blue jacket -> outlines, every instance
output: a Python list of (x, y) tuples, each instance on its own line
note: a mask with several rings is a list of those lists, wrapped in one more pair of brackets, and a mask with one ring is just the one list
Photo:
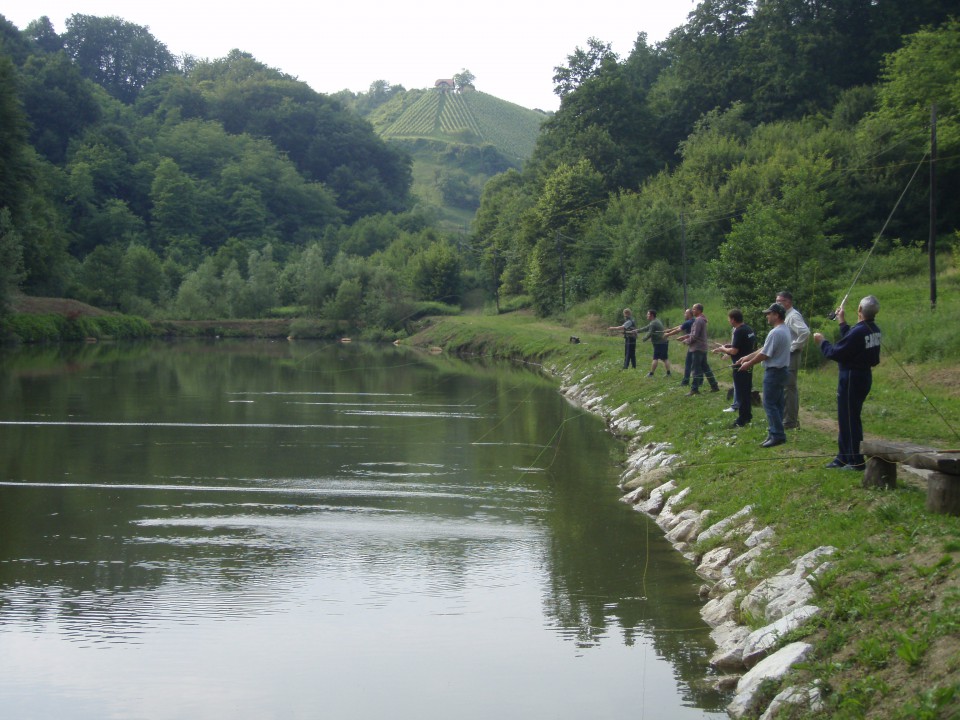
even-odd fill
[(880, 363), (881, 331), (874, 323), (859, 322), (851, 328), (847, 323), (840, 324), (840, 338), (835, 344), (825, 340), (821, 343), (820, 349), (824, 357), (838, 362), (840, 369), (845, 370), (868, 369)]

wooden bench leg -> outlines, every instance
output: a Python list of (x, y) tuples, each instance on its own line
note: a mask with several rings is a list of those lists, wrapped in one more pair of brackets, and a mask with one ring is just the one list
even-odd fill
[(889, 462), (879, 457), (869, 457), (867, 460), (862, 483), (863, 488), (875, 488), (894, 489), (896, 486), (897, 470), (897, 464)]
[(927, 478), (928, 487), (926, 505), (927, 511), (940, 514), (947, 514), (955, 516), (960, 515), (960, 476), (937, 472), (931, 472)]

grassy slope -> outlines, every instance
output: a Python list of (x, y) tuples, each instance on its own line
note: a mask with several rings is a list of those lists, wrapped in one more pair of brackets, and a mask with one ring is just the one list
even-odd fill
[[(724, 393), (687, 398), (675, 378), (645, 378), (645, 362), (639, 371), (621, 371), (622, 340), (592, 332), (586, 325), (566, 327), (522, 315), (447, 318), (413, 338), (414, 343), (441, 346), (452, 352), (473, 352), (535, 361), (573, 381), (588, 376), (609, 409), (628, 402), (632, 414), (653, 427), (642, 440), (672, 442), (685, 461), (673, 476), (681, 487), (691, 486), (691, 506), (714, 509), (714, 522), (751, 503), (758, 520), (777, 529), (777, 545), (765, 560), (772, 574), (804, 552), (826, 543), (841, 549), (835, 569), (816, 590), (824, 615), (805, 631), (783, 641), (805, 638), (817, 648), (816, 659), (798, 673), (803, 680), (819, 678), (827, 689), (830, 717), (909, 718), (953, 717), (960, 709), (960, 519), (925, 512), (925, 493), (918, 479), (901, 470), (899, 488), (889, 493), (862, 489), (861, 474), (826, 470), (823, 466), (836, 452), (835, 392), (836, 364), (827, 362), (800, 375), (801, 429), (790, 433), (789, 444), (771, 450), (758, 447), (766, 432), (762, 411), (758, 408), (751, 428), (732, 431)], [(923, 283), (884, 283), (856, 288), (858, 296), (873, 291), (882, 301), (879, 324), (885, 332), (885, 358), (875, 373), (874, 388), (864, 411), (866, 434), (935, 445), (943, 449), (960, 449), (960, 371), (956, 346), (960, 328), (960, 278), (955, 274), (942, 279), (937, 313), (930, 313)], [(723, 308), (707, 307), (716, 339), (727, 339)], [(939, 358), (917, 346), (946, 347)], [(682, 361), (683, 348), (671, 346), (673, 362)], [(814, 325), (835, 332), (835, 324), (817, 319)], [(572, 333), (582, 337), (579, 346), (567, 342)], [(720, 373), (722, 387), (731, 387), (730, 378)], [(591, 328), (613, 324), (594, 318)], [(649, 357), (649, 346), (641, 345), (641, 358)], [(747, 590), (756, 580), (742, 579)]]

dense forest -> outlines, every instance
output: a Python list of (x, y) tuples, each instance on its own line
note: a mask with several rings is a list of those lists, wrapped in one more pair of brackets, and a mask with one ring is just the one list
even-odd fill
[(553, 78), (562, 106), (543, 126), (534, 153), (521, 170), (509, 170), (487, 182), (468, 238), (439, 232), (434, 213), (411, 193), (410, 159), (402, 149), (381, 139), (361, 114), (387, 99), (388, 82), (374, 81), (368, 94), (328, 96), (238, 50), (215, 61), (173, 56), (147, 29), (118, 19), (73, 15), (60, 35), (44, 17), (19, 30), (0, 16), (0, 301), (16, 289), (29, 294), (66, 296), (152, 318), (261, 317), (286, 311), (373, 337), (395, 336), (426, 303), (475, 304), (513, 297), (546, 316), (583, 302), (658, 306), (679, 301), (681, 281), (715, 284), (727, 302), (756, 310), (780, 287), (792, 287), (812, 312), (833, 303), (859, 253), (874, 246), (892, 261), (873, 265), (886, 273), (916, 268), (929, 235), (932, 107), (937, 108), (936, 232), (954, 245), (960, 212), (960, 22), (949, 15), (954, 3), (930, 0), (704, 0), (666, 40), (651, 46), (642, 31), (625, 59), (596, 37), (572, 52)]

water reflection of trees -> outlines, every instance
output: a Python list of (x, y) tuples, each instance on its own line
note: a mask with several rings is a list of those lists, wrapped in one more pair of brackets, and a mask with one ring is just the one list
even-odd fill
[[(23, 417), (91, 421), (309, 424), (316, 414), (309, 404), (222, 402), (211, 408), (210, 398), (251, 399), (258, 393), (389, 393), (427, 404), (438, 398), (478, 416), (468, 424), (428, 418), (398, 422), (422, 426), (423, 442), (435, 443), (437, 460), (468, 469), (470, 477), (488, 484), (481, 499), (440, 500), (419, 508), (389, 497), (364, 498), (370, 509), (386, 512), (407, 510), (452, 520), (474, 516), (494, 504), (503, 522), (529, 522), (530, 503), (548, 529), (545, 559), (549, 580), (542, 602), (557, 631), (585, 650), (606, 642), (647, 642), (672, 663), (681, 686), (689, 688), (707, 672), (708, 634), (699, 617), (693, 570), (666, 544), (655, 524), (616, 502), (616, 449), (599, 421), (566, 404), (546, 378), (505, 363), (463, 361), (393, 347), (315, 343), (200, 341), (169, 344), (139, 343), (37, 349), (0, 357), (0, 400), (5, 408), (19, 407)], [(219, 434), (194, 431), (188, 444), (179, 445), (180, 432), (132, 427), (103, 432), (81, 427), (58, 430), (9, 425), (0, 429), (2, 444), (30, 452), (0, 452), (0, 480), (62, 483), (103, 480), (99, 488), (0, 488), (0, 604), (0, 619), (14, 603), (23, 616), (42, 623), (53, 612), (70, 621), (94, 616), (107, 632), (135, 632), (155, 604), (169, 603), (171, 588), (188, 593), (213, 579), (234, 613), (259, 612), (269, 595), (247, 592), (253, 587), (296, 581), (310, 548), (270, 536), (261, 525), (223, 524), (222, 517), (246, 512), (289, 519), (312, 511), (310, 495), (297, 497), (297, 478), (312, 476), (315, 454), (352, 443), (351, 431), (331, 429), (305, 436), (299, 430), (279, 427), (249, 433), (239, 426)], [(425, 576), (454, 589), (461, 582), (484, 543), (439, 535), (415, 539)], [(202, 488), (220, 483), (225, 452), (241, 456), (246, 475), (229, 498)], [(365, 549), (369, 564), (385, 570), (400, 554), (387, 546)], [(110, 376), (110, 404), (98, 395), (97, 375)], [(717, 706), (716, 696), (689, 690), (698, 706)], [(410, 445), (397, 460), (422, 460), (423, 449)], [(195, 489), (173, 502), (164, 484)], [(610, 457), (598, 467), (598, 445), (607, 449)], [(546, 471), (528, 474), (517, 468), (536, 466)], [(324, 498), (325, 512), (337, 501)]]

